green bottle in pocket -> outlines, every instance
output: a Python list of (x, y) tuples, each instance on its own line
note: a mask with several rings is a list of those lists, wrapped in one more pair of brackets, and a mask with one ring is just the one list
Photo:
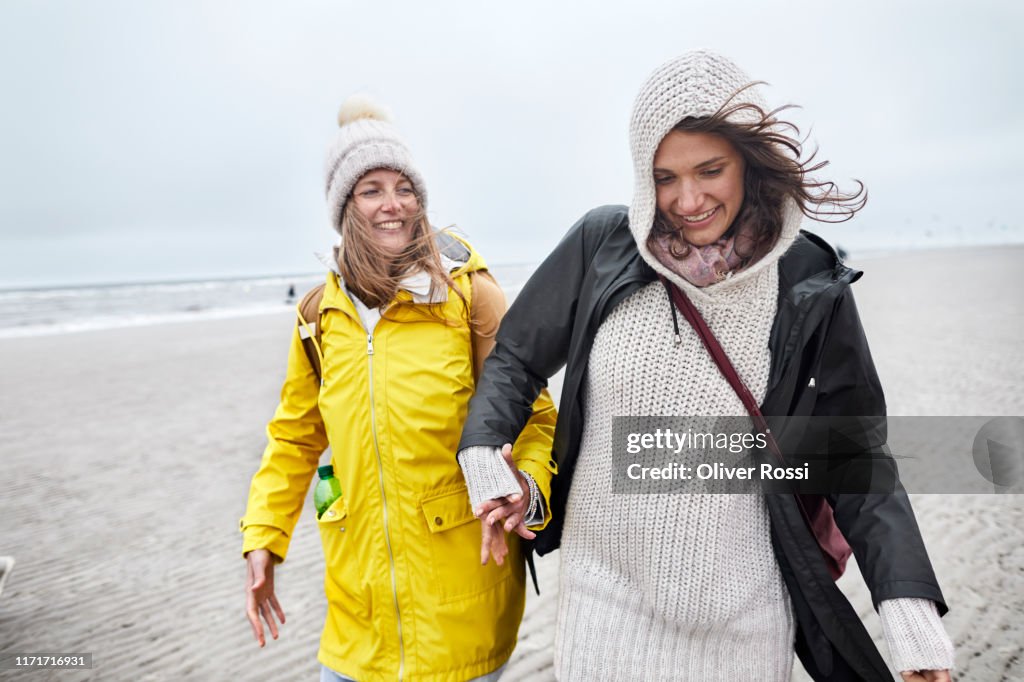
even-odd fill
[(334, 475), (332, 464), (318, 467), (317, 471), (320, 478), (314, 490), (314, 503), (316, 510), (318, 520), (326, 510), (340, 497), (342, 492), (340, 483)]

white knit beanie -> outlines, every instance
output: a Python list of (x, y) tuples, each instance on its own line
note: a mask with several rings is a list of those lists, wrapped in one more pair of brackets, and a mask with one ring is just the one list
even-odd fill
[[(630, 141), (634, 167), (634, 194), (629, 213), (630, 225), (639, 245), (644, 243), (652, 227), (656, 211), (656, 198), (653, 174), (653, 158), (663, 138), (685, 117), (710, 117), (726, 104), (754, 104), (765, 109), (764, 101), (757, 86), (745, 87), (752, 83), (751, 79), (730, 60), (711, 51), (700, 49), (682, 54), (658, 67), (642, 86), (634, 104), (630, 127)], [(756, 115), (748, 110), (742, 110), (730, 116), (728, 120), (757, 121)]]
[(366, 95), (353, 95), (344, 102), (338, 114), (339, 132), (328, 150), (325, 167), (326, 196), (331, 224), (340, 235), (342, 210), (354, 186), (363, 175), (372, 170), (384, 168), (401, 172), (410, 180), (418, 196), (421, 207), (425, 210), (427, 194), (422, 176), (414, 164), (409, 149), (391, 122), (387, 110)]

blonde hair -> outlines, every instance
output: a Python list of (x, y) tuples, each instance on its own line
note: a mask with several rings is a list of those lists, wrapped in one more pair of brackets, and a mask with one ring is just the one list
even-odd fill
[[(436, 239), (437, 235), (430, 225), (421, 207), (410, 219), (413, 225), (413, 234), (408, 244), (397, 254), (381, 246), (372, 235), (372, 225), (356, 208), (353, 201), (348, 200), (342, 210), (341, 223), (342, 242), (338, 254), (338, 263), (345, 285), (369, 308), (379, 308), (393, 301), (403, 278), (418, 271), (424, 271), (431, 280), (431, 298), (450, 286), (465, 303), (464, 296), (442, 265)], [(438, 306), (431, 305), (433, 317), (443, 319)]]

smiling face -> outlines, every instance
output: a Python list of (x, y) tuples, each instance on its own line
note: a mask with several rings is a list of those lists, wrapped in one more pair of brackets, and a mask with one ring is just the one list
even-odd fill
[(388, 169), (375, 169), (362, 176), (353, 188), (351, 201), (356, 209), (369, 223), (372, 238), (381, 246), (390, 252), (397, 253), (406, 247), (412, 239), (415, 228), (414, 218), (419, 210), (419, 202), (411, 182), (400, 172)]
[(673, 130), (664, 137), (654, 156), (653, 169), (657, 208), (682, 235), (687, 242), (695, 246), (704, 246), (714, 243), (728, 231), (739, 212), (744, 200), (744, 160), (731, 143), (717, 135), (699, 132), (685, 132)]

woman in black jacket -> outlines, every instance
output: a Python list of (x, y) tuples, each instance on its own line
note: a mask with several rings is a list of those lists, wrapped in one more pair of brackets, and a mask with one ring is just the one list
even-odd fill
[[(668, 62), (653, 73), (637, 98), (630, 127), (636, 183), (632, 206), (596, 208), (575, 225), (524, 288), (506, 317), (475, 394), (458, 453), (484, 531), (484, 550), (502, 551), (502, 528), (529, 535), (521, 523), (526, 488), (504, 488), (479, 472), (501, 467), (500, 446), (514, 441), (538, 392), (563, 365), (566, 369), (553, 454), (557, 468), (550, 503), (551, 524), (535, 538), (539, 555), (562, 547), (555, 669), (560, 679), (789, 679), (794, 648), (812, 677), (821, 680), (891, 679), (890, 673), (850, 604), (836, 587), (795, 495), (618, 494), (613, 490), (612, 419), (618, 416), (746, 416), (744, 404), (690, 326), (678, 316), (668, 293), (676, 286), (692, 301), (765, 415), (883, 417), (884, 399), (849, 287), (861, 274), (844, 266), (824, 242), (799, 228), (802, 217), (847, 219), (863, 206), (863, 192), (847, 195), (808, 176), (824, 166), (802, 158), (799, 144), (763, 102), (757, 88), (729, 59), (698, 50)], [(954, 652), (938, 618), (946, 609), (906, 495), (898, 483), (892, 493), (837, 490), (825, 495), (837, 525), (851, 546), (880, 614), (896, 667), (905, 679), (946, 680)], [(884, 442), (876, 437), (865, 454), (885, 462)], [(792, 452), (799, 435), (780, 432), (781, 450)]]

